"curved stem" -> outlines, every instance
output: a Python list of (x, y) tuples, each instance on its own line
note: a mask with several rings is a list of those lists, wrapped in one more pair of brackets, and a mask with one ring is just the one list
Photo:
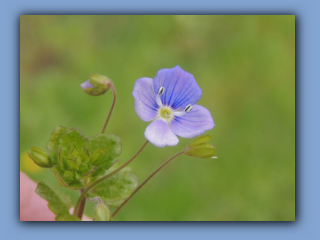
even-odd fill
[[(79, 217), (81, 220), (84, 212), (84, 211), (86, 203), (86, 197), (84, 197), (81, 201), (79, 205), (78, 209), (76, 213), (77, 217)], [(81, 194), (84, 190), (85, 189), (81, 189)]]
[(109, 85), (113, 92), (113, 98), (114, 96), (112, 104), (107, 117), (105, 123), (101, 132), (102, 133), (104, 133), (109, 121), (113, 111), (115, 105), (116, 99), (117, 98), (116, 91), (112, 83), (109, 84), (111, 85)]
[(76, 215), (78, 211), (78, 209), (82, 200), (85, 196), (88, 191), (89, 191), (94, 187), (108, 178), (112, 176), (117, 173), (129, 164), (139, 155), (149, 142), (148, 139), (142, 146), (131, 159), (130, 159), (125, 163), (115, 170), (107, 175), (90, 184), (81, 194), (75, 206), (73, 215)]
[(114, 217), (123, 206), (139, 191), (151, 178), (165, 166), (175, 158), (184, 153), (184, 151), (183, 151), (176, 154), (169, 159), (164, 163), (157, 169), (142, 183), (141, 183), (127, 199), (114, 211), (111, 217), (111, 219), (114, 218)]

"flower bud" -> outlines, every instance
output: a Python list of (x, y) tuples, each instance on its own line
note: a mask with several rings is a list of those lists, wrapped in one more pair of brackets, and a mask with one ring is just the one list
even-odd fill
[(29, 157), (39, 166), (41, 167), (48, 168), (52, 167), (53, 165), (50, 160), (49, 156), (41, 149), (37, 147), (33, 146), (35, 147), (31, 147), (30, 151), (28, 153)]
[(110, 221), (110, 214), (109, 210), (106, 205), (101, 202), (101, 203), (99, 202), (96, 206), (93, 217), (94, 222), (95, 221)]
[(205, 135), (196, 139), (190, 144), (188, 145), (184, 151), (185, 155), (201, 158), (218, 158), (215, 156), (216, 152), (216, 151), (213, 145), (209, 143), (206, 142), (209, 141), (211, 137), (210, 135)]
[(87, 81), (81, 84), (80, 85), (85, 92), (89, 94), (94, 96), (98, 96), (103, 94), (109, 90), (110, 86), (110, 84), (112, 84), (111, 80), (105, 76), (104, 76), (97, 74), (92, 74)]

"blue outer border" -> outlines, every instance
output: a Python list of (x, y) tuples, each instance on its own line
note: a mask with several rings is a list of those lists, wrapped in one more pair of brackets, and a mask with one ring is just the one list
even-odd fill
[[(1, 223), (2, 235), (14, 239), (56, 239), (61, 237), (69, 239), (86, 239), (99, 237), (106, 238), (170, 239), (201, 239), (205, 238), (226, 239), (320, 239), (319, 228), (319, 166), (318, 139), (320, 135), (319, 127), (320, 117), (318, 104), (320, 84), (318, 71), (319, 65), (319, 16), (318, 12), (320, 4), (318, 0), (293, 1), (272, 0), (266, 1), (244, 1), (230, 0), (215, 2), (208, 2), (200, 0), (187, 3), (181, 0), (176, 2), (165, 0), (153, 2), (149, 1), (113, 1), (112, 5), (104, 1), (44, 1), (34, 0), (32, 1), (11, 1), (2, 6), (0, 15), (1, 33), (1, 56), (2, 90), (0, 96), (2, 105), (1, 130), (2, 135), (1, 144), (2, 161), (6, 161), (6, 169), (1, 171), (1, 180), (3, 192), (1, 196)], [(136, 14), (288, 14), (296, 15), (296, 85), (297, 89), (296, 96), (297, 121), (296, 136), (297, 147), (296, 154), (296, 191), (297, 213), (295, 222), (245, 222), (163, 223), (137, 223), (85, 223), (80, 226), (73, 223), (57, 223), (53, 228), (52, 223), (29, 223), (19, 222), (18, 202), (19, 186), (17, 175), (19, 166), (19, 119), (19, 15), (26, 14), (130, 14)], [(13, 184), (6, 184), (10, 180)]]

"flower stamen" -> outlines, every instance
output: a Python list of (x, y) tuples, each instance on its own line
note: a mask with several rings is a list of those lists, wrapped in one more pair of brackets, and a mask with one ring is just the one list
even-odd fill
[(184, 111), (187, 113), (191, 111), (192, 109), (192, 105), (190, 104), (186, 106)]
[(184, 110), (180, 109), (173, 112), (173, 115), (179, 117), (180, 117), (184, 115), (192, 110), (192, 105), (190, 104), (186, 106)]
[(156, 96), (156, 101), (159, 107), (162, 108), (163, 106), (160, 96), (164, 94), (165, 90), (165, 88), (164, 87), (160, 87), (158, 91), (158, 94)]
[(165, 88), (164, 87), (160, 87), (158, 91), (158, 95), (160, 96), (164, 94), (165, 90)]

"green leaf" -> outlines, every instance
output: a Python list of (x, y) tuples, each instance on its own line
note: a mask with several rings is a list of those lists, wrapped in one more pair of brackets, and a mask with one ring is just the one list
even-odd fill
[(79, 170), (78, 173), (79, 173), (83, 176), (87, 175), (88, 174), (93, 170), (94, 166), (87, 164), (82, 164), (79, 166)]
[(47, 144), (48, 151), (51, 151), (50, 156), (50, 160), (53, 159), (52, 164), (53, 164), (52, 171), (59, 180), (61, 185), (67, 187), (74, 189), (80, 189), (84, 187), (83, 178), (91, 173), (91, 176), (96, 177), (105, 174), (105, 171), (109, 169), (121, 153), (121, 141), (119, 137), (111, 134), (100, 134), (88, 139), (83, 135), (81, 131), (76, 128), (68, 128), (60, 126), (53, 131)]
[(61, 214), (63, 215), (59, 215), (54, 219), (57, 221), (81, 221), (77, 216), (69, 214)]
[(87, 145), (89, 142), (87, 138), (85, 138), (85, 137), (79, 129), (75, 128), (72, 128), (67, 130), (60, 140), (60, 145), (68, 149), (70, 154), (74, 149), (74, 148), (79, 152), (80, 152), (87, 147)]
[(80, 189), (84, 188), (84, 187), (83, 183), (79, 180), (72, 180), (67, 182), (68, 186), (70, 186), (72, 188), (77, 190)]
[(90, 163), (96, 166), (99, 166), (103, 161), (107, 152), (104, 150), (102, 149), (98, 149), (92, 153), (90, 157)]
[(51, 134), (49, 141), (47, 143), (47, 149), (52, 152), (54, 151), (59, 150), (60, 140), (62, 136), (66, 133), (68, 129), (67, 127), (59, 126), (54, 129), (54, 130)]
[(77, 164), (74, 160), (70, 159), (68, 159), (65, 161), (66, 165), (66, 169), (73, 170), (79, 170), (79, 168)]
[(188, 156), (196, 157), (201, 158), (212, 158), (216, 155), (216, 151), (214, 147), (210, 144), (204, 143), (189, 149), (184, 153)]
[(201, 158), (218, 158), (214, 155), (216, 155), (216, 151), (213, 145), (209, 143), (207, 143), (211, 138), (211, 136), (209, 135), (204, 135), (195, 139), (192, 143), (187, 146), (184, 150), (185, 155), (190, 156)]
[(96, 178), (98, 178), (100, 176), (105, 175), (106, 170), (108, 170), (112, 165), (113, 164), (119, 160), (117, 158), (116, 160), (111, 163), (111, 164), (109, 163), (98, 166), (96, 170), (91, 174), (91, 177)]
[(195, 146), (200, 144), (208, 142), (211, 138), (211, 136), (209, 135), (204, 135), (202, 136), (201, 136), (197, 138), (190, 144), (189, 143), (190, 148), (191, 146)]
[(185, 155), (190, 156), (201, 158), (215, 158), (216, 152), (215, 148), (211, 144), (207, 143), (203, 143), (195, 146), (190, 146), (190, 145), (184, 150), (185, 154)]
[(60, 168), (59, 166), (54, 166), (54, 167), (50, 169), (54, 174), (54, 175), (59, 181), (60, 186), (67, 187), (69, 187), (73, 189), (80, 189), (84, 187), (81, 183), (81, 185), (77, 187), (72, 186), (69, 186), (69, 183), (74, 180), (75, 180), (75, 174), (71, 171), (68, 170), (68, 171), (65, 170)]
[(49, 141), (47, 143), (47, 148), (51, 153), (50, 159), (52, 160), (53, 164), (55, 164), (57, 163), (60, 149), (60, 140), (65, 133), (67, 132), (68, 128), (61, 126), (57, 126), (51, 134)]
[(93, 172), (93, 176), (99, 176), (104, 174), (105, 170), (109, 169), (115, 161), (117, 157), (121, 154), (121, 139), (118, 137), (114, 135), (110, 134), (106, 134), (102, 133), (104, 134), (99, 134), (93, 137), (89, 138), (90, 143), (89, 147), (90, 157), (90, 162), (96, 166), (98, 166), (98, 168)]
[(74, 171), (66, 170), (62, 173), (64, 174), (61, 176), (64, 182), (65, 183), (72, 188), (76, 189), (80, 189), (84, 187), (83, 183), (79, 180), (76, 178), (78, 178), (76, 173)]
[(108, 134), (102, 133), (90, 138), (89, 137), (90, 143), (89, 149), (91, 154), (97, 150), (102, 149), (106, 152), (106, 154), (105, 158), (113, 160), (121, 154), (121, 139), (118, 137), (112, 134)]
[[(134, 191), (138, 185), (138, 179), (132, 171), (130, 167), (125, 167), (125, 168), (96, 186), (96, 187), (91, 190), (89, 194), (90, 197), (99, 197), (109, 206), (116, 207)], [(121, 164), (119, 162), (113, 165), (106, 173), (107, 174), (118, 168)], [(94, 177), (92, 180), (94, 181)]]
[(48, 200), (48, 206), (51, 211), (56, 215), (65, 214), (69, 214), (69, 209), (72, 205), (70, 198), (66, 196), (54, 191), (47, 185), (44, 182), (40, 181), (36, 189), (36, 193), (46, 200), (47, 202)]

